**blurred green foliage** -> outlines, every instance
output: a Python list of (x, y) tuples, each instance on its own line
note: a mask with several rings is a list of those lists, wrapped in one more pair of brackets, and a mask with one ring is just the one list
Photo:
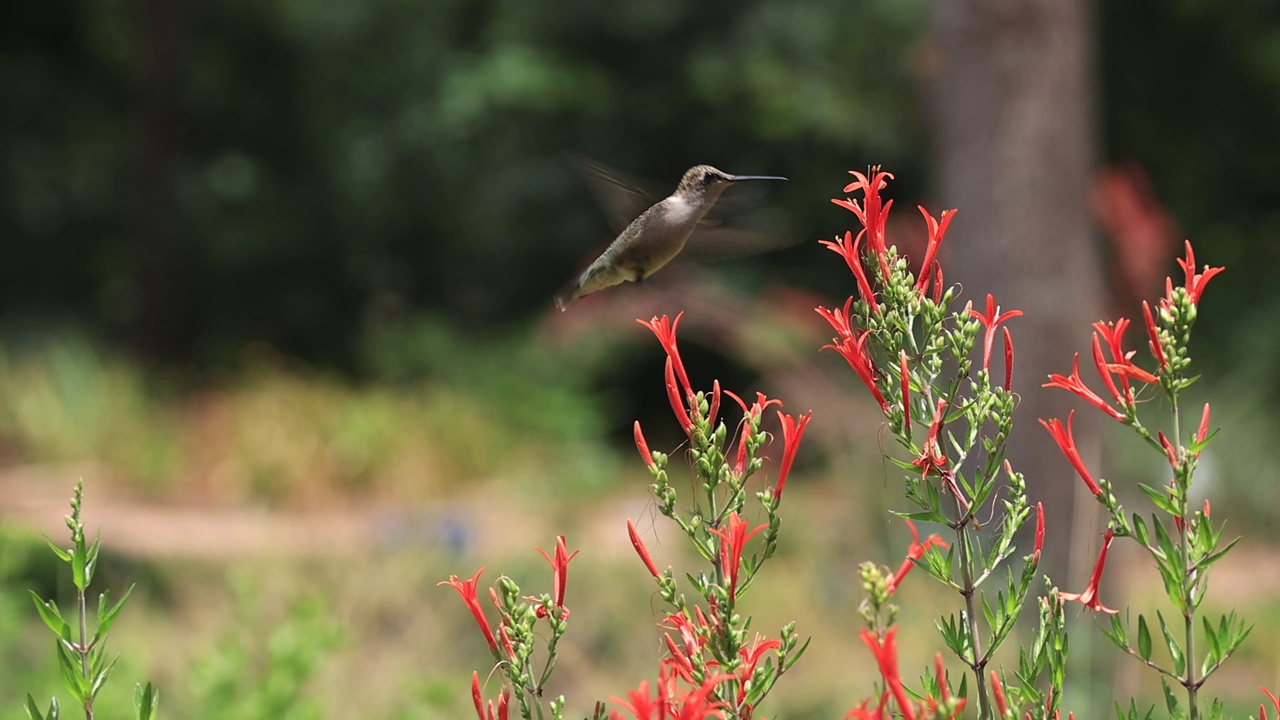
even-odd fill
[(909, 91), (910, 44), (922, 15), (920, 2), (808, 0), (782, 5), (761, 0), (733, 4), (670, 0), (613, 7), (581, 0), (554, 3), (405, 0), (194, 4), (130, 0), (118, 3), (68, 2), (6, 8), (1, 55), (5, 111), (0, 125), (0, 233), (11, 241), (0, 271), (0, 305), (6, 314), (70, 316), (152, 351), (226, 364), (250, 341), (264, 341), (319, 363), (348, 364), (363, 325), (413, 307), (429, 307), (472, 324), (503, 324), (549, 306), (549, 294), (608, 233), (562, 152), (580, 151), (669, 184), (694, 162), (718, 162), (738, 171), (781, 172), (796, 179), (782, 199), (815, 208), (848, 166), (874, 159), (907, 170), (923, 131)]

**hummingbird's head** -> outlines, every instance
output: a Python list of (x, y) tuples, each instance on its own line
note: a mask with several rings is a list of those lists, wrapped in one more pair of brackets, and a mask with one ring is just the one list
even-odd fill
[(714, 201), (727, 186), (735, 182), (750, 180), (786, 180), (786, 178), (774, 176), (738, 176), (729, 174), (709, 165), (698, 165), (689, 169), (683, 177), (677, 190), (677, 194), (687, 198), (698, 198)]

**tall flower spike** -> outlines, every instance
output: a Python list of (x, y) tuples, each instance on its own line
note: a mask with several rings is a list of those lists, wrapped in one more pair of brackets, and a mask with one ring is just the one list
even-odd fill
[(1101, 549), (1086, 590), (1081, 593), (1060, 593), (1060, 597), (1065, 600), (1080, 602), (1091, 610), (1108, 614), (1117, 614), (1118, 610), (1107, 608), (1100, 601), (1097, 596), (1100, 582), (1103, 572), (1108, 551), (1114, 535), (1114, 529), (1108, 528), (1105, 533)]

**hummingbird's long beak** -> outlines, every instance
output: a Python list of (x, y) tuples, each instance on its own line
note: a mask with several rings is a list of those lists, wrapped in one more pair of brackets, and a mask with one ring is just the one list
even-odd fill
[(730, 182), (734, 182), (754, 180), (770, 180), (787, 181), (788, 179), (784, 177), (778, 176), (741, 175), (734, 175), (729, 177)]

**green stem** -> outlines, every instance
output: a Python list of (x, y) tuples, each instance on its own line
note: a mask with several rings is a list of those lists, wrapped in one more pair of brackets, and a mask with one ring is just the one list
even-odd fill
[[(80, 656), (82, 671), (82, 675), (86, 680), (90, 680), (89, 653), (87, 634), (87, 607), (86, 594), (83, 589), (78, 589), (78, 607), (80, 642), (77, 651)], [(94, 716), (92, 706), (93, 700), (91, 688), (84, 700), (84, 708), (86, 720), (92, 720)]]
[[(973, 577), (971, 540), (967, 520), (957, 528), (958, 540), (960, 548), (960, 563), (964, 581), (962, 593), (965, 600), (966, 610), (966, 621), (969, 627), (972, 656), (972, 663), (962, 656), (962, 660), (969, 664), (974, 673), (977, 692), (979, 720), (988, 720), (990, 711), (984, 675), (985, 663), (981, 649), (977, 616), (978, 612), (974, 596), (977, 590)], [(965, 511), (958, 498), (955, 498), (957, 515), (961, 517), (965, 517)]]

